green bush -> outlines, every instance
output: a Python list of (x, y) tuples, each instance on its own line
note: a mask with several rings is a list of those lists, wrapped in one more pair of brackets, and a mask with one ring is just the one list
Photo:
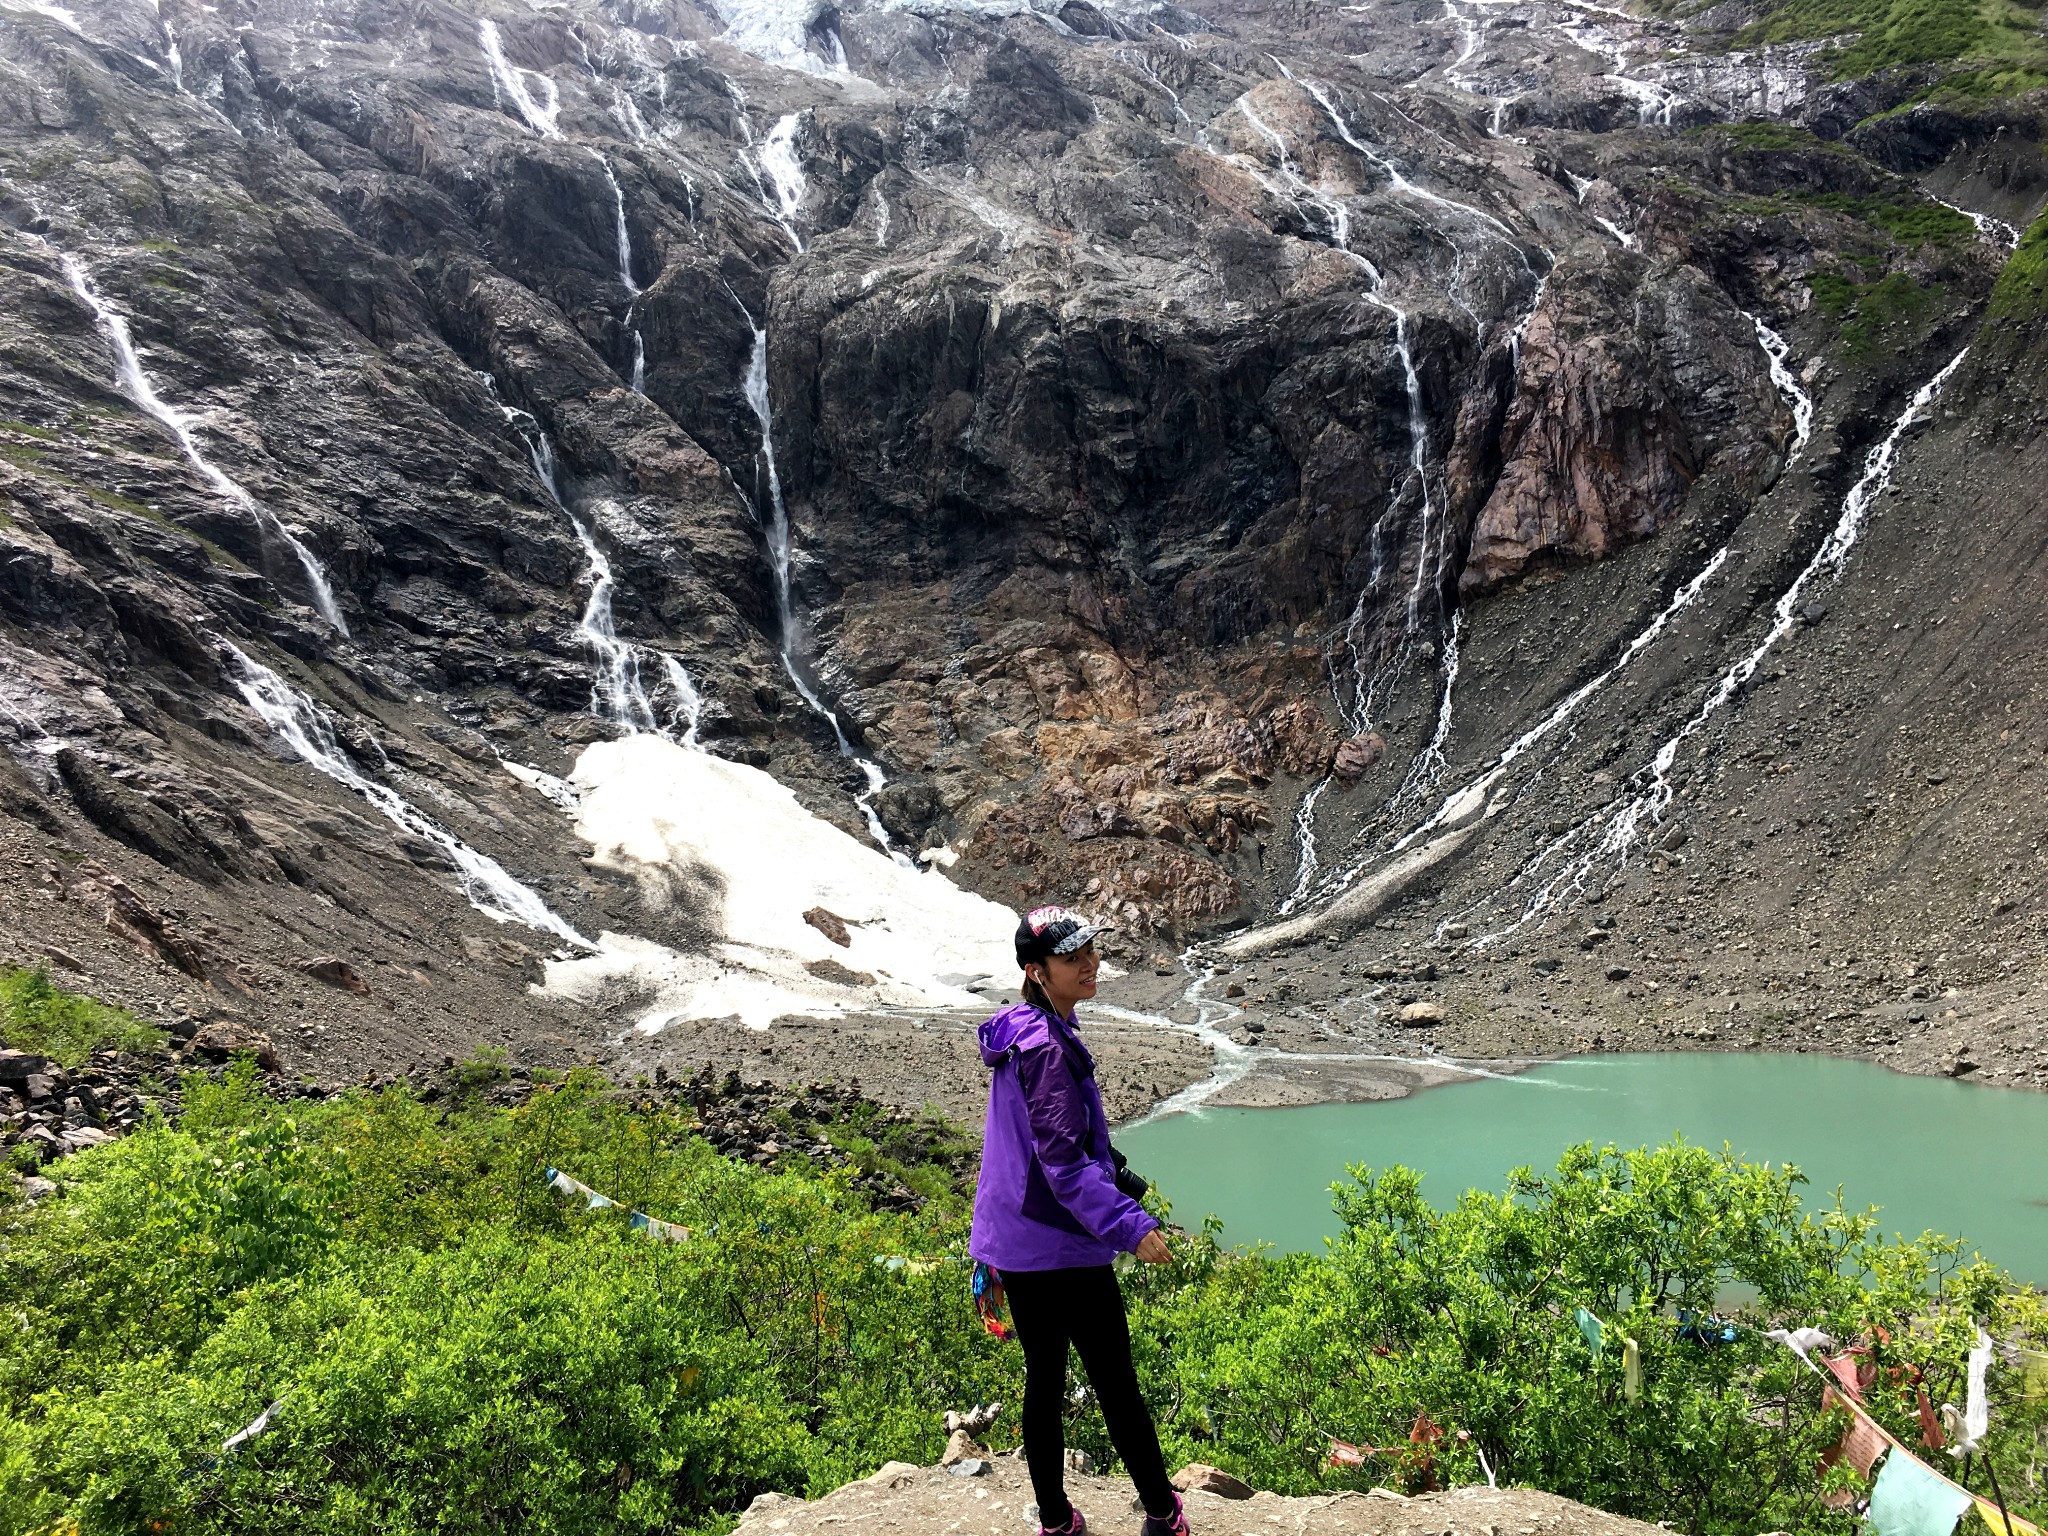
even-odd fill
[(2028, 227), (2015, 250), (2002, 269), (1987, 306), (1987, 316), (1994, 319), (2033, 320), (2048, 312), (2048, 216), (2043, 216)]
[(0, 1044), (49, 1056), (68, 1068), (78, 1067), (95, 1050), (110, 1047), (145, 1052), (161, 1048), (166, 1036), (122, 1009), (54, 987), (46, 970), (0, 965)]
[[(874, 1214), (837, 1174), (756, 1170), (713, 1154), (678, 1112), (628, 1114), (595, 1079), (580, 1077), (515, 1109), (437, 1112), (400, 1088), (287, 1112), (263, 1098), (246, 1066), (217, 1083), (188, 1079), (185, 1117), (59, 1164), (62, 1198), (0, 1214), (0, 1295), (21, 1325), (0, 1336), (0, 1536), (73, 1517), (82, 1532), (690, 1531), (719, 1529), (760, 1490), (830, 1488), (896, 1455), (933, 1460), (943, 1445), (939, 1410), (975, 1398), (1016, 1397), (1018, 1360), (980, 1331), (958, 1264), (912, 1275), (877, 1266), (875, 1255), (939, 1253), (965, 1238), (959, 1198), (922, 1216)], [(542, 1184), (546, 1165), (563, 1166), (622, 1201), (696, 1229), (689, 1243), (660, 1245), (626, 1229), (622, 1213), (569, 1207)], [(222, 1439), (281, 1398), (273, 1429), (222, 1462)]]
[[(58, 1163), (59, 1196), (0, 1214), (0, 1536), (64, 1529), (93, 1533), (719, 1532), (761, 1490), (822, 1492), (892, 1459), (934, 1460), (943, 1408), (1019, 1398), (1021, 1357), (980, 1330), (958, 1262), (890, 1271), (877, 1255), (958, 1256), (966, 1236), (965, 1200), (950, 1180), (921, 1214), (875, 1212), (840, 1171), (754, 1168), (714, 1153), (681, 1109), (633, 1109), (585, 1073), (512, 1109), (434, 1107), (397, 1088), (287, 1110), (265, 1099), (247, 1066), (185, 1083), (185, 1117)], [(1870, 1216), (1801, 1208), (1797, 1175), (1674, 1145), (1638, 1153), (1576, 1148), (1555, 1171), (1434, 1211), (1407, 1170), (1363, 1171), (1336, 1193), (1344, 1233), (1325, 1255), (1233, 1254), (1207, 1228), (1168, 1266), (1126, 1278), (1139, 1368), (1171, 1457), (1209, 1461), (1281, 1491), (1476, 1477), (1482, 1452), (1501, 1477), (1716, 1536), (1774, 1528), (1849, 1534), (1851, 1520), (1815, 1504), (1815, 1458), (1840, 1430), (1813, 1377), (1748, 1327), (1734, 1343), (1705, 1347), (1680, 1337), (1675, 1313), (1743, 1288), (1751, 1318), (1820, 1323), (1845, 1340), (1888, 1329), (1878, 1360), (1924, 1368), (1938, 1400), (1953, 1397), (1972, 1312), (2007, 1337), (2040, 1337), (2040, 1301), (1939, 1239), (1882, 1244)], [(547, 1190), (549, 1165), (693, 1232), (686, 1243), (657, 1243)], [(1994, 1374), (1994, 1446), (2007, 1490), (2027, 1489), (2026, 1448), (2045, 1405), (2019, 1403), (2003, 1366)], [(1330, 1438), (1398, 1448), (1420, 1412), (1445, 1429), (1429, 1467), (1413, 1452), (1342, 1473), (1324, 1464)], [(950, 1136), (876, 1123), (877, 1139), (952, 1157)], [(1070, 1437), (1111, 1462), (1093, 1408), (1074, 1408)], [(1641, 1399), (1621, 1390), (1621, 1336), (1642, 1346)], [(1606, 1321), (1609, 1347), (1594, 1356), (1571, 1320), (1580, 1305)], [(223, 1439), (275, 1402), (271, 1429), (224, 1457)], [(1887, 1387), (1880, 1410), (1904, 1430), (1911, 1402)], [(1014, 1444), (1014, 1407), (994, 1438)]]
[[(1503, 1197), (1471, 1191), (1447, 1212), (1431, 1208), (1411, 1171), (1353, 1169), (1354, 1182), (1335, 1191), (1343, 1231), (1327, 1253), (1243, 1263), (1212, 1255), (1191, 1260), (1192, 1274), (1139, 1277), (1139, 1331), (1168, 1416), (1170, 1454), (1212, 1462), (1278, 1491), (1423, 1480), (1422, 1464), (1406, 1442), (1419, 1413), (1453, 1434), (1435, 1448), (1436, 1474), (1463, 1481), (1481, 1477), (1480, 1454), (1500, 1477), (1694, 1532), (1849, 1531), (1852, 1522), (1817, 1505), (1816, 1462), (1846, 1421), (1821, 1409), (1821, 1383), (1755, 1326), (1767, 1318), (1822, 1326), (1845, 1342), (1885, 1329), (1879, 1361), (1927, 1370), (1937, 1397), (1958, 1400), (1973, 1311), (2002, 1331), (2040, 1338), (2045, 1322), (2040, 1300), (1983, 1265), (1959, 1266), (1954, 1242), (1883, 1243), (1873, 1215), (1801, 1209), (1796, 1171), (1745, 1165), (1692, 1146), (1627, 1152), (1574, 1148), (1548, 1176), (1518, 1171)], [(2048, 1418), (2048, 1402), (2020, 1402), (2018, 1372), (2000, 1372), (1993, 1422), (2005, 1487), (2027, 1490), (2033, 1431)], [(1732, 1292), (1750, 1297), (1736, 1341), (1706, 1345), (1682, 1337), (1680, 1311), (1709, 1312)], [(1331, 1439), (1397, 1450), (1354, 1473), (1333, 1473), (1325, 1462)], [(1624, 1394), (1622, 1340), (1639, 1343), (1643, 1384), (1639, 1401)], [(1912, 1435), (1911, 1398), (1879, 1393), (1890, 1427)], [(1583, 1306), (1605, 1323), (1605, 1346), (1596, 1356), (1572, 1319)]]

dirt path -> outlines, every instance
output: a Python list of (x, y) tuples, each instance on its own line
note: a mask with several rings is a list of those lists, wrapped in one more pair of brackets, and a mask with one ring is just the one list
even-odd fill
[[(1657, 1528), (1538, 1491), (1472, 1486), (1409, 1498), (1382, 1490), (1300, 1497), (1258, 1492), (1248, 1500), (1227, 1500), (1207, 1492), (1186, 1495), (1193, 1536), (1657, 1536)], [(734, 1536), (871, 1536), (880, 1531), (912, 1536), (1016, 1536), (1036, 1530), (1031, 1488), (1022, 1458), (1013, 1452), (992, 1457), (980, 1475), (964, 1476), (951, 1469), (892, 1463), (868, 1479), (848, 1484), (813, 1502), (775, 1493), (760, 1496), (742, 1519)], [(1068, 1493), (1099, 1536), (1134, 1536), (1140, 1525), (1129, 1480), (1068, 1473)]]

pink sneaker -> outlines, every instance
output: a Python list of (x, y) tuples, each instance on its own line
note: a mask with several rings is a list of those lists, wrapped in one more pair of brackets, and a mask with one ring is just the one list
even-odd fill
[(1087, 1530), (1085, 1518), (1077, 1508), (1071, 1508), (1069, 1521), (1063, 1526), (1051, 1528), (1040, 1525), (1039, 1536), (1084, 1536)]
[(1176, 1494), (1174, 1504), (1174, 1511), (1171, 1517), (1145, 1516), (1142, 1527), (1142, 1536), (1189, 1536), (1189, 1528), (1181, 1499)]

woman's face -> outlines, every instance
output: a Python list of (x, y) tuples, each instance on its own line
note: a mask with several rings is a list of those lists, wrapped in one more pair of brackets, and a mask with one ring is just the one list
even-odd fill
[(1050, 957), (1044, 962), (1048, 977), (1047, 991), (1051, 996), (1065, 1000), (1086, 1000), (1096, 995), (1099, 960), (1092, 941), (1070, 955)]

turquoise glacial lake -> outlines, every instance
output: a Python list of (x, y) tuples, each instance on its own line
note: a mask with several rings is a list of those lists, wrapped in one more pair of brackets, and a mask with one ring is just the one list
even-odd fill
[(1582, 1057), (1544, 1065), (1510, 1078), (1476, 1078), (1424, 1090), (1396, 1101), (1273, 1109), (1215, 1109), (1174, 1115), (1117, 1133), (1118, 1148), (1172, 1201), (1176, 1221), (1193, 1228), (1207, 1212), (1221, 1217), (1226, 1243), (1315, 1251), (1338, 1230), (1328, 1191), (1350, 1164), (1407, 1165), (1423, 1174), (1423, 1194), (1441, 1209), (1467, 1188), (1498, 1189), (1516, 1166), (1552, 1167), (1565, 1147), (1581, 1141), (1630, 1147), (1667, 1141), (1675, 1134), (1716, 1150), (1726, 1143), (1745, 1161), (1796, 1164), (1810, 1179), (1802, 1197), (1811, 1208), (1830, 1199), (1838, 1184), (1852, 1208), (1879, 1205), (1884, 1231), (1915, 1236), (1932, 1229), (1960, 1238), (2020, 1279), (2048, 1287), (2048, 1095), (1898, 1074), (1873, 1064), (1797, 1054), (1654, 1053)]

